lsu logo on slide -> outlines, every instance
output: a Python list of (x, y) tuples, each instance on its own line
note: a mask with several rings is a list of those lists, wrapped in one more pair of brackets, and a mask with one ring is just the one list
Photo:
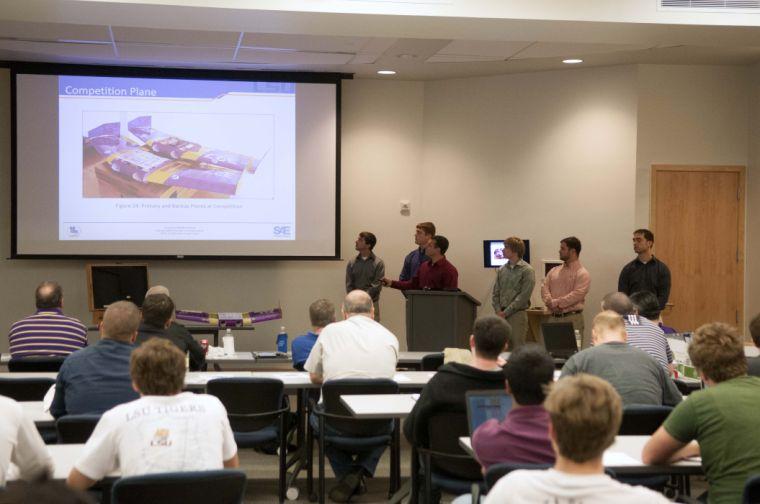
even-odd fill
[(275, 237), (280, 237), (287, 238), (291, 236), (291, 226), (274, 226), (273, 228), (273, 232)]

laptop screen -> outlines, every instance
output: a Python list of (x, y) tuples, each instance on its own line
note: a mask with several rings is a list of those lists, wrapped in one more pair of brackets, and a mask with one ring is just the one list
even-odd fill
[(493, 418), (502, 421), (506, 416), (512, 406), (512, 398), (503, 391), (493, 390), (486, 391), (470, 391), (466, 392), (466, 400), (469, 430), (471, 436), (476, 428), (486, 421)]
[(546, 323), (541, 325), (541, 330), (546, 350), (553, 358), (567, 358), (578, 351), (574, 330), (572, 323)]

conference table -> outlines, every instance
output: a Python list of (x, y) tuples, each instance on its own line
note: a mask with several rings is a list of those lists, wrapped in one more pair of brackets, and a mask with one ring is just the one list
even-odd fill
[[(615, 437), (614, 443), (603, 453), (603, 464), (606, 469), (610, 469), (618, 475), (637, 475), (657, 473), (667, 474), (696, 475), (704, 474), (701, 462), (701, 458), (697, 457), (679, 461), (668, 465), (646, 465), (641, 460), (641, 454), (645, 445), (652, 436), (644, 435), (620, 435)], [(467, 454), (475, 458), (470, 437), (459, 437), (459, 444)]]
[[(209, 365), (213, 366), (215, 370), (221, 370), (226, 366), (241, 370), (249, 370), (253, 371), (269, 367), (282, 367), (285, 365), (292, 368), (292, 360), (290, 356), (262, 357), (259, 352), (237, 352), (232, 355), (228, 355), (212, 357), (207, 356), (206, 361)], [(399, 352), (397, 365), (402, 368), (413, 368), (420, 369), (422, 358), (426, 355), (440, 352), (431, 351), (427, 352), (423, 351), (404, 351)]]

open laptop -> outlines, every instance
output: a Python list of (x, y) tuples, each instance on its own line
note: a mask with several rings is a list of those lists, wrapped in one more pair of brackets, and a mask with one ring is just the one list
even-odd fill
[(477, 390), (465, 392), (468, 422), (470, 437), (476, 428), (489, 419), (493, 418), (502, 421), (506, 416), (512, 406), (512, 398), (502, 390)]
[(541, 324), (541, 330), (546, 350), (554, 359), (567, 359), (578, 351), (573, 324), (568, 322), (559, 323)]

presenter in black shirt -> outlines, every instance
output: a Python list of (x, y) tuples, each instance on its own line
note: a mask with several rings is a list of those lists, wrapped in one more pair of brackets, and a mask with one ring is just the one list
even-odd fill
[(641, 291), (650, 291), (657, 296), (661, 310), (664, 309), (669, 297), (671, 286), (671, 277), (669, 268), (665, 263), (655, 257), (652, 250), (654, 243), (654, 235), (649, 229), (637, 229), (633, 234), (633, 248), (637, 255), (636, 259), (625, 265), (620, 273), (618, 285), (618, 291), (629, 295)]

